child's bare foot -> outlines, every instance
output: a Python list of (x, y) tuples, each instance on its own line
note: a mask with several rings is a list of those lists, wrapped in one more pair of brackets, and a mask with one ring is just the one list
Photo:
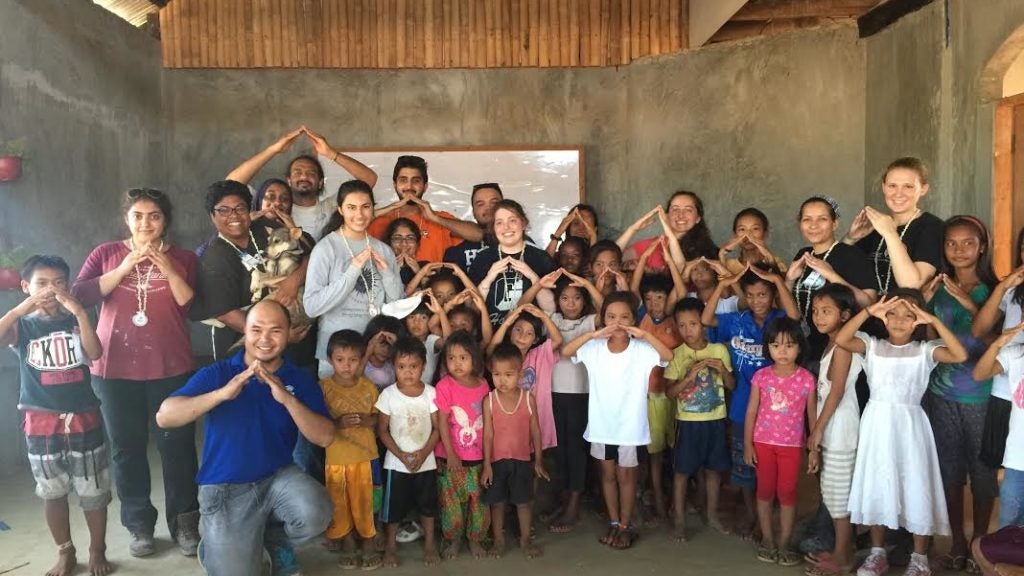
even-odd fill
[(388, 545), (385, 550), (383, 561), (383, 566), (387, 568), (394, 568), (399, 566), (399, 562), (397, 556), (396, 549)]
[(537, 558), (543, 555), (542, 549), (531, 543), (529, 541), (525, 542), (521, 542), (520, 548), (525, 557), (529, 560), (532, 559)]
[(460, 550), (461, 538), (457, 538), (457, 539), (444, 544), (442, 555), (443, 559), (448, 560), (455, 559), (458, 555)]
[(716, 515), (709, 515), (706, 522), (709, 527), (715, 530), (724, 535), (731, 535), (731, 532), (724, 526)]
[(105, 555), (105, 548), (98, 549), (90, 548), (89, 569), (91, 576), (105, 576), (111, 573), (114, 569), (113, 565), (110, 564)]
[(59, 549), (59, 554), (57, 562), (46, 574), (46, 576), (67, 576), (71, 574), (77, 565), (76, 551), (73, 545), (68, 542), (66, 546)]
[(496, 537), (488, 554), (489, 557), (497, 559), (503, 557), (506, 549), (506, 545), (504, 537)]
[(618, 523), (614, 523), (609, 525), (608, 530), (599, 540), (600, 544), (611, 545), (618, 534), (619, 530)]
[(321, 544), (323, 548), (329, 552), (342, 552), (343, 539), (333, 539), (327, 538)]
[(684, 543), (688, 541), (686, 530), (685, 521), (680, 518), (676, 518), (673, 523), (672, 537), (676, 542)]
[(436, 548), (432, 546), (430, 547), (425, 547), (423, 561), (426, 566), (434, 566), (440, 563), (441, 558)]
[(577, 525), (578, 519), (577, 517), (571, 517), (563, 515), (550, 523), (549, 530), (554, 533), (568, 533), (573, 531)]
[(478, 559), (484, 558), (487, 554), (487, 551), (483, 547), (479, 541), (470, 540), (468, 546), (473, 558)]

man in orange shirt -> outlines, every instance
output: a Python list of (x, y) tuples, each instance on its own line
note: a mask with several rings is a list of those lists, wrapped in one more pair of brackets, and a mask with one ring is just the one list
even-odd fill
[(483, 231), (477, 224), (461, 220), (447, 212), (435, 212), (428, 202), (422, 199), (428, 185), (427, 164), (422, 157), (406, 155), (398, 158), (393, 173), (394, 188), (399, 198), (396, 202), (376, 210), (376, 217), (368, 229), (369, 233), (386, 243), (390, 242), (383, 235), (389, 223), (396, 218), (404, 217), (416, 223), (422, 233), (416, 256), (417, 261), (442, 262), (445, 250), (460, 243), (464, 240), (479, 241), (483, 239)]

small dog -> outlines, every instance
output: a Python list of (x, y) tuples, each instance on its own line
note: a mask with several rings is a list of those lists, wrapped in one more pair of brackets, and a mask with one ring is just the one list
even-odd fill
[[(254, 269), (251, 273), (250, 287), (253, 304), (274, 293), (278, 284), (299, 266), (305, 251), (300, 241), (302, 237), (302, 228), (267, 228), (267, 241), (265, 271)], [(305, 312), (302, 303), (303, 288), (300, 288), (295, 302), (289, 309), (292, 326), (308, 326), (312, 321)]]

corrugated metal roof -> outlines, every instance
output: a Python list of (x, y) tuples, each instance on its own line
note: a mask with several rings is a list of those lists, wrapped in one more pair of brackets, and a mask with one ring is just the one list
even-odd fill
[(149, 0), (92, 0), (98, 5), (117, 15), (134, 26), (139, 27), (146, 23), (148, 14), (157, 13), (160, 9)]

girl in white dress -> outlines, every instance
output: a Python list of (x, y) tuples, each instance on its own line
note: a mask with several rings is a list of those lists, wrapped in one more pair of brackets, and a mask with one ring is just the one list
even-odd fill
[[(872, 549), (857, 576), (879, 576), (889, 569), (884, 542), (885, 528), (904, 528), (913, 533), (914, 549), (905, 576), (927, 576), (931, 574), (927, 557), (928, 537), (934, 534), (949, 535), (950, 529), (933, 434), (927, 417), (920, 403), (927, 389), (930, 373), (937, 363), (958, 363), (967, 360), (967, 353), (959, 340), (940, 320), (924, 311), (921, 295), (915, 290), (899, 289), (890, 291), (888, 297), (870, 306), (847, 322), (835, 337), (837, 345), (854, 354), (863, 354), (871, 396), (862, 416), (855, 468), (849, 500), (850, 522), (870, 526)], [(885, 341), (857, 332), (871, 315), (884, 322), (889, 335)], [(921, 341), (917, 339), (918, 326), (934, 328), (941, 340)]]

